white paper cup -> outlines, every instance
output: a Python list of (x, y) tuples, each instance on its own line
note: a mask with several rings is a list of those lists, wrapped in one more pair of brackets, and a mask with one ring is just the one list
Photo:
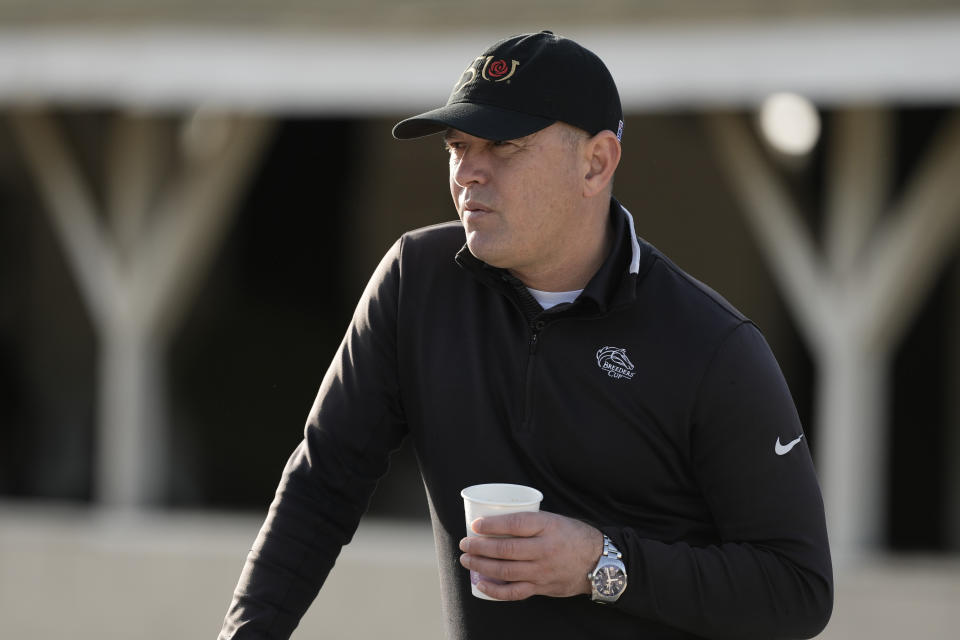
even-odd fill
[[(474, 532), (470, 525), (477, 518), (488, 516), (519, 512), (537, 512), (544, 495), (536, 489), (521, 485), (497, 483), (470, 486), (460, 491), (464, 502), (466, 527), (469, 538), (481, 535)], [(471, 570), (470, 574), (472, 594), (479, 598), (489, 600), (498, 600), (483, 593), (477, 589), (477, 584), (482, 580), (503, 584), (503, 582), (483, 576)]]

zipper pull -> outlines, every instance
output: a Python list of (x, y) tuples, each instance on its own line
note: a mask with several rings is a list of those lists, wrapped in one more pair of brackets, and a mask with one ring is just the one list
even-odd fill
[(529, 343), (529, 353), (534, 355), (537, 345), (540, 331), (542, 330), (546, 323), (541, 320), (539, 320), (531, 325), (531, 335)]

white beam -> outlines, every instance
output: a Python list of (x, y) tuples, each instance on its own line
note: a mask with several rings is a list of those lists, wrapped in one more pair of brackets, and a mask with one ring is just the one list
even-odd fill
[[(169, 25), (149, 27), (48, 26), (0, 28), (0, 104), (34, 101), (179, 109), (200, 103), (277, 112), (389, 114), (436, 105), (444, 100), (457, 76), (477, 52), (507, 33), (492, 28), (431, 32), (309, 31)], [(960, 66), (948, 62), (960, 58), (960, 11), (850, 18), (838, 17), (748, 20), (683, 24), (635, 24), (612, 27), (585, 25), (564, 31), (601, 55), (617, 80), (626, 110), (754, 105), (771, 92), (790, 88), (824, 104), (895, 102), (955, 103), (960, 100)]]
[(897, 342), (930, 289), (960, 237), (960, 111), (952, 115), (941, 128), (926, 155), (913, 173), (901, 199), (876, 229), (876, 236), (858, 270), (856, 288), (861, 295), (862, 326), (870, 330), (865, 336), (873, 345), (884, 345)]
[[(223, 142), (205, 155), (191, 157), (169, 183), (161, 183), (154, 154), (159, 146), (157, 125), (138, 116), (133, 121), (113, 124), (108, 149), (107, 193), (111, 214), (101, 216), (54, 118), (43, 111), (16, 111), (11, 118), (13, 127), (91, 311), (100, 346), (94, 495), (102, 503), (124, 507), (139, 507), (161, 501), (170, 464), (163, 359), (167, 343), (190, 297), (194, 294), (236, 207), (238, 198), (268, 136), (270, 125), (259, 118), (218, 116), (207, 123), (212, 127), (225, 124)], [(116, 232), (110, 234), (100, 221), (112, 221)], [(151, 206), (153, 193), (159, 193), (160, 206)]]
[(251, 173), (261, 158), (261, 153), (272, 131), (272, 122), (254, 117), (230, 117), (221, 115), (209, 119), (205, 126), (221, 128), (225, 135), (220, 144), (201, 157), (181, 157), (179, 164), (179, 174), (173, 184), (162, 194), (154, 214), (155, 223), (141, 245), (141, 291), (151, 291), (150, 299), (143, 299), (143, 319), (150, 327), (151, 332), (163, 340), (178, 326), (187, 305), (199, 287), (236, 211)]
[(9, 115), (9, 123), (32, 175), (38, 186), (38, 194), (46, 206), (57, 237), (61, 244), (73, 272), (94, 324), (105, 327), (111, 304), (122, 284), (119, 280), (119, 267), (105, 228), (98, 214), (99, 209), (93, 194), (73, 156), (67, 148), (53, 119), (41, 110), (16, 110)]
[(828, 264), (835, 274), (848, 274), (853, 268), (872, 232), (877, 218), (885, 208), (891, 178), (893, 133), (892, 113), (887, 109), (875, 107), (838, 110), (833, 116), (833, 139), (827, 151), (829, 180), (825, 205), (825, 251)]
[(735, 114), (717, 113), (706, 117), (705, 124), (715, 143), (736, 196), (743, 205), (742, 211), (756, 237), (758, 247), (775, 277), (802, 332), (813, 345), (829, 344), (830, 323), (813, 299), (832, 307), (834, 294), (828, 287), (829, 280), (823, 269), (812, 234), (805, 224), (802, 215), (779, 178), (766, 160), (744, 120)]
[[(863, 111), (840, 114), (839, 134), (830, 141), (835, 172), (829, 176), (829, 215), (825, 243), (830, 250), (823, 256), (817, 251), (791, 202), (741, 119), (728, 115), (707, 116), (708, 129), (758, 243), (811, 346), (819, 370), (817, 406), (818, 464), (832, 543), (839, 558), (848, 558), (881, 544), (884, 519), (884, 469), (888, 438), (885, 405), (891, 354), (960, 235), (960, 116), (952, 117), (914, 172), (900, 204), (877, 224), (882, 216), (869, 208), (882, 206), (889, 176), (885, 160), (871, 156), (883, 153), (889, 120), (876, 113)], [(848, 185), (835, 185), (836, 180), (848, 180)]]
[(111, 178), (106, 181), (105, 208), (119, 255), (119, 259), (127, 261), (144, 234), (151, 198), (156, 196), (155, 189), (165, 156), (163, 152), (161, 127), (157, 119), (141, 114), (131, 114), (124, 117), (114, 118), (110, 124), (106, 142), (106, 161), (105, 174)]

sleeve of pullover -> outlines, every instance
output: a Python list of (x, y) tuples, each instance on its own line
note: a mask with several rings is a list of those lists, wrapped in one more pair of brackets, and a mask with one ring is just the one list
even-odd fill
[(288, 638), (319, 591), (343, 546), (350, 541), (379, 478), (386, 472), (390, 453), (400, 446), (406, 430), (399, 398), (396, 356), (396, 322), (401, 244), (399, 240), (384, 258), (362, 296), (345, 337), (326, 374), (305, 427), (305, 438), (287, 462), (274, 500), (243, 569), (219, 637), (224, 640)]
[(760, 332), (751, 323), (743, 323), (729, 334), (717, 350), (700, 383), (690, 421), (690, 462), (715, 522), (721, 541), (710, 546), (694, 546), (681, 541), (657, 541), (644, 538), (628, 527), (602, 527), (626, 553), (629, 587), (616, 606), (627, 613), (654, 619), (706, 638), (809, 638), (822, 631), (831, 614), (833, 599), (833, 576), (822, 500), (812, 461), (790, 393), (777, 364)]

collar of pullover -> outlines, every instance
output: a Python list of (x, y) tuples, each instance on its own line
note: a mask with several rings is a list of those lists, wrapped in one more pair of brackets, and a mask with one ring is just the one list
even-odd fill
[[(588, 304), (598, 312), (602, 313), (619, 304), (635, 299), (635, 284), (640, 269), (641, 249), (635, 230), (632, 216), (616, 199), (611, 198), (610, 213), (615, 239), (611, 252), (588, 283), (583, 292), (573, 304), (556, 306), (551, 312), (560, 313), (577, 308), (584, 309)], [(465, 244), (456, 255), (457, 263), (493, 286), (516, 298), (524, 315), (534, 317), (543, 311), (520, 280), (505, 270), (493, 267), (474, 257)]]

